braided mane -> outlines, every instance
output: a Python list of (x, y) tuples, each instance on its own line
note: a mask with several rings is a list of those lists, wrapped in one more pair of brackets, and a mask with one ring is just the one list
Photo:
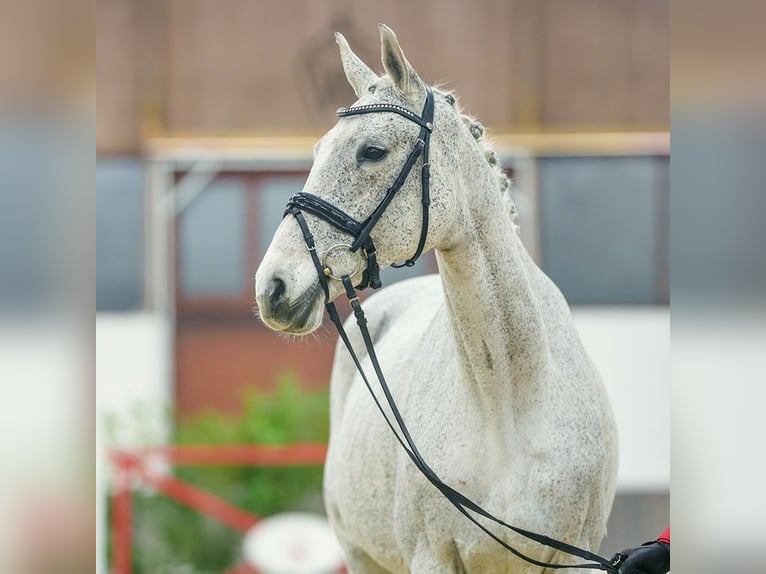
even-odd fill
[(473, 137), (495, 174), (497, 183), (504, 203), (508, 209), (514, 226), (514, 231), (518, 232), (518, 225), (516, 224), (517, 212), (517, 207), (511, 196), (512, 190), (512, 182), (502, 168), (498, 159), (497, 155), (485, 133), (485, 128), (481, 122), (467, 115), (463, 114), (454, 94), (448, 91), (437, 90), (439, 94), (447, 99), (457, 110), (461, 118)]

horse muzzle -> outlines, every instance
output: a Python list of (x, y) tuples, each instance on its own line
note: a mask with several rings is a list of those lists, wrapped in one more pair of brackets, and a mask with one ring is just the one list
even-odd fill
[(256, 283), (256, 301), (262, 321), (272, 330), (297, 334), (308, 334), (318, 327), (321, 322), (322, 312), (322, 292), (321, 287), (317, 281), (308, 289), (298, 296), (291, 296), (285, 282), (276, 276), (265, 281), (263, 285)]

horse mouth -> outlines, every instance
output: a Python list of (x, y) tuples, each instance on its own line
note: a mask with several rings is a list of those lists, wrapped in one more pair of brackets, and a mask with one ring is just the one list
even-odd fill
[(261, 318), (267, 327), (275, 331), (297, 335), (306, 335), (314, 331), (321, 323), (321, 311), (322, 291), (318, 282), (297, 299), (273, 314), (262, 313)]

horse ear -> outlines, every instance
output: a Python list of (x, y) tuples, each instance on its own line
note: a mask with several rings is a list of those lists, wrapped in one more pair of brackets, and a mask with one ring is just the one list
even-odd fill
[(382, 63), (386, 72), (393, 81), (396, 88), (406, 97), (411, 97), (422, 91), (422, 81), (406, 59), (395, 34), (390, 28), (383, 24), (379, 24), (379, 28), (381, 36), (381, 53)]
[(343, 66), (347, 79), (354, 91), (356, 95), (360, 98), (366, 93), (368, 89), (378, 78), (374, 71), (367, 66), (351, 49), (348, 43), (343, 35), (336, 32), (335, 37), (336, 41), (339, 46)]

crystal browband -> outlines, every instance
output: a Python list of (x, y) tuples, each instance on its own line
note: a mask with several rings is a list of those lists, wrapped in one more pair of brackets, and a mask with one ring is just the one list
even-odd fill
[(429, 121), (425, 121), (418, 115), (405, 107), (393, 104), (376, 103), (378, 104), (369, 104), (350, 107), (342, 107), (337, 109), (336, 114), (340, 117), (369, 113), (385, 111), (396, 113), (403, 116), (421, 126), (425, 128), (430, 132), (433, 128), (433, 124)]

